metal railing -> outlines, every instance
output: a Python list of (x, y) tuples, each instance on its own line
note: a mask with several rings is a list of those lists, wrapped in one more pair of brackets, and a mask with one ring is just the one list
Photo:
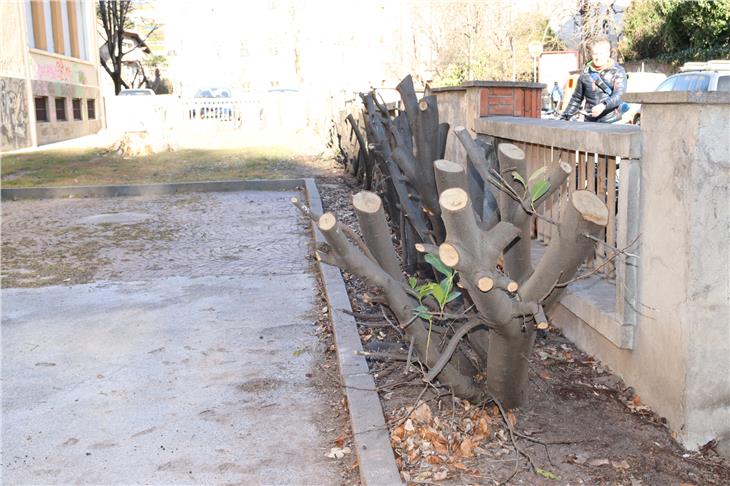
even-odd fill
[(187, 121), (198, 120), (206, 120), (231, 123), (239, 126), (243, 119), (243, 115), (245, 104), (242, 99), (229, 98), (211, 99), (205, 98), (192, 98), (183, 100), (183, 119)]

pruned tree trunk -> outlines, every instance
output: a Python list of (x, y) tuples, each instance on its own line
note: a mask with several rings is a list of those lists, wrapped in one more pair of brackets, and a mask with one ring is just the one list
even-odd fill
[[(413, 338), (415, 353), (425, 366), (432, 366), (440, 359), (440, 354), (435, 344), (435, 340), (431, 339), (427, 324), (420, 318), (415, 317), (414, 309), (418, 304), (416, 300), (408, 294), (406, 288), (400, 279), (395, 279), (374, 261), (365, 256), (361, 250), (345, 237), (333, 213), (326, 213), (319, 218), (318, 226), (332, 250), (331, 254), (319, 255), (323, 261), (336, 265), (342, 269), (359, 276), (368, 283), (381, 289), (389, 307), (393, 311), (407, 339)], [(447, 364), (437, 376), (440, 381), (451, 388), (460, 396), (470, 399), (476, 399), (482, 394), (473, 377), (477, 370), (467, 364), (468, 360), (460, 359), (462, 366), (458, 367), (451, 363)]]
[[(382, 291), (382, 298), (393, 312), (408, 342), (413, 341), (416, 357), (428, 371), (423, 380), (437, 379), (464, 399), (477, 400), (493, 397), (510, 409), (524, 403), (528, 381), (529, 361), (535, 337), (534, 329), (545, 320), (543, 308), (556, 304), (566, 286), (592, 251), (595, 239), (601, 239), (608, 217), (608, 209), (595, 194), (578, 190), (563, 199), (556, 233), (535, 269), (532, 265), (531, 226), (541, 204), (559, 192), (572, 170), (570, 163), (558, 163), (547, 176), (538, 195), (531, 192), (524, 151), (509, 143), (490, 144), (473, 138), (462, 126), (453, 130), (468, 154), (465, 165), (443, 159), (449, 126), (439, 122), (435, 96), (417, 99), (410, 75), (397, 86), (405, 110), (394, 117), (378, 103), (374, 92), (362, 96), (366, 112), (365, 141), (361, 132), (357, 139), (387, 180), (392, 190), (381, 192), (398, 211), (402, 264), (409, 276), (416, 272), (415, 261), (435, 262), (432, 256), (417, 258), (418, 254), (437, 256), (440, 261), (436, 281), (412, 289), (413, 279), (406, 279), (394, 248), (381, 197), (365, 190), (352, 197), (363, 239), (341, 226), (330, 212), (316, 219), (330, 247), (329, 253), (317, 253), (322, 260), (358, 276)], [(448, 294), (441, 286), (455, 283), (460, 287), (463, 299)], [(442, 289), (440, 296), (418, 293), (437, 285)], [(431, 336), (436, 329), (444, 345), (437, 349)], [(441, 274), (450, 268), (455, 272), (443, 280)], [(474, 364), (467, 356), (477, 356)]]

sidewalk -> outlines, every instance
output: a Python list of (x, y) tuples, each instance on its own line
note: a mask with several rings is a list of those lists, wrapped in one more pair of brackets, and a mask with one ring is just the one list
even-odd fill
[(302, 351), (317, 345), (313, 332), (316, 281), (306, 257), (309, 237), (289, 201), (290, 192), (235, 192), (153, 197), (3, 202), (3, 250), (12, 249), (2, 271), (32, 275), (34, 253), (52, 255), (41, 241), (65, 255), (64, 264), (83, 268), (88, 281), (46, 287), (2, 289), (3, 481), (9, 484), (112, 483), (184, 484), (217, 483), (270, 484), (331, 484), (340, 481), (336, 466), (325, 455), (333, 445), (322, 438), (328, 407), (325, 397), (311, 386), (312, 354)]

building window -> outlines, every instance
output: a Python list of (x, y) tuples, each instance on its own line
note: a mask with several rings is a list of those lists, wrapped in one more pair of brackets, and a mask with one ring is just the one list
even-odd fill
[(55, 98), (55, 105), (56, 121), (67, 121), (66, 110), (66, 98)]
[(95, 108), (95, 100), (93, 99), (88, 99), (87, 102), (87, 115), (89, 120), (93, 120), (96, 119)]
[(74, 120), (82, 120), (82, 118), (81, 99), (72, 99), (72, 108)]
[(34, 97), (35, 113), (37, 122), (49, 122), (48, 113), (48, 97), (43, 96), (41, 97)]

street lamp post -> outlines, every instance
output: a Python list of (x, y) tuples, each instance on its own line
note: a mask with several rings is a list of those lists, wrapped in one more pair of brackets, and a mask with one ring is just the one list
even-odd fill
[(537, 82), (537, 59), (543, 52), (543, 46), (542, 42), (537, 41), (533, 41), (528, 44), (528, 50), (533, 60), (533, 82)]

